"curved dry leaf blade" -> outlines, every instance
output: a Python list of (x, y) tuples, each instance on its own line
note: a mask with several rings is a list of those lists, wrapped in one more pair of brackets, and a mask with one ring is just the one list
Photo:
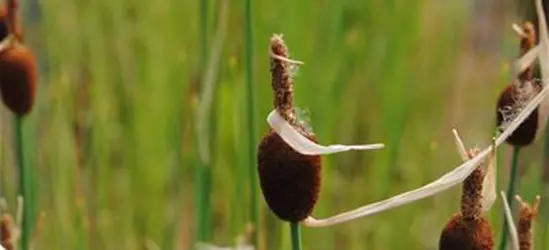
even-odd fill
[(513, 249), (518, 250), (519, 250), (519, 242), (517, 230), (512, 215), (510, 207), (504, 192), (502, 190), (500, 194), (502, 198), (505, 215), (512, 242)]
[[(323, 227), (337, 224), (363, 217), (371, 215), (407, 204), (439, 193), (462, 182), (486, 157), (490, 155), (493, 146), (491, 145), (472, 158), (438, 179), (417, 189), (412, 190), (381, 201), (366, 205), (351, 211), (346, 212), (324, 219), (316, 219), (312, 217), (307, 218), (302, 222), (305, 226), (314, 227)], [(541, 92), (533, 98), (530, 102), (498, 137), (495, 141), (495, 147), (500, 146), (534, 110), (546, 96), (549, 88), (546, 85)]]
[(512, 29), (521, 37), (526, 37), (526, 35), (524, 31), (518, 24), (514, 23), (512, 25)]
[(538, 17), (539, 39), (539, 54), (540, 68), (543, 82), (546, 82), (549, 75), (549, 39), (547, 29), (546, 19), (541, 0), (536, 0), (536, 9)]
[[(482, 193), (482, 198), (481, 202), (483, 211), (489, 211), (496, 199), (496, 184), (494, 164), (495, 164), (495, 152), (492, 152), (483, 182)], [(461, 138), (457, 130), (453, 129), (452, 131), (453, 133), (457, 148), (463, 161), (470, 160), (468, 155), (462, 139)]]
[(463, 142), (456, 129), (454, 129), (452, 130), (458, 151), (462, 160), (465, 161), (469, 160), (468, 154)]
[(291, 147), (298, 152), (304, 155), (323, 155), (335, 153), (352, 150), (374, 150), (383, 148), (384, 144), (352, 145), (338, 145), (340, 144), (326, 146), (320, 145), (310, 140), (297, 131), (294, 127), (278, 114), (277, 110), (273, 110), (267, 117), (267, 121), (272, 129)]
[(487, 168), (483, 182), (483, 188), (481, 194), (482, 194), (482, 198), (481, 202), (482, 210), (486, 212), (490, 210), (492, 206), (495, 202), (497, 198), (496, 189), (496, 171), (497, 169), (495, 152), (492, 152)]
[(513, 64), (512, 68), (513, 72), (513, 76), (517, 76), (520, 72), (522, 72), (533, 63), (538, 56), (540, 52), (540, 45), (536, 45), (535, 47), (530, 50), (524, 55), (520, 58), (514, 61)]

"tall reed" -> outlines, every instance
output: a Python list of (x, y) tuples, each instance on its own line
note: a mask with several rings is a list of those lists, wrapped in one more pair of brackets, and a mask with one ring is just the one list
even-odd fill
[[(203, 241), (207, 241), (209, 238), (208, 232), (210, 231), (210, 204), (209, 200), (210, 198), (209, 194), (210, 192), (209, 188), (211, 180), (211, 164), (200, 159), (195, 167), (195, 176), (194, 180), (195, 200), (196, 225), (195, 236), (197, 242)], [(208, 0), (200, 0), (200, 11), (199, 20), (200, 28), (199, 32), (200, 52), (200, 67), (199, 72), (201, 81), (203, 81), (205, 74), (205, 70), (207, 62), (208, 34)], [(206, 133), (208, 133), (210, 129), (206, 129)], [(210, 124), (204, 124), (202, 125), (210, 126)], [(197, 130), (202, 129), (206, 128), (197, 128)]]
[(248, 173), (250, 193), (249, 192), (250, 211), (250, 219), (253, 225), (252, 240), (252, 245), (257, 245), (258, 241), (258, 232), (260, 228), (258, 212), (257, 192), (258, 186), (257, 180), (256, 159), (257, 154), (256, 149), (257, 137), (257, 129), (255, 123), (255, 107), (253, 77), (253, 37), (252, 14), (252, 0), (245, 0), (245, 57), (246, 93), (246, 99), (247, 103), (245, 112), (248, 131), (247, 141), (248, 157)]

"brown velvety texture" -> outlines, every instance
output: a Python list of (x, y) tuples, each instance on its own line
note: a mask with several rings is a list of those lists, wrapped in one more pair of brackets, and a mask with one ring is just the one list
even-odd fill
[(13, 223), (10, 215), (6, 214), (4, 215), (3, 215), (0, 221), (0, 232), (1, 236), (0, 239), (0, 244), (7, 250), (12, 250), (16, 248), (14, 248), (13, 235)]
[(520, 209), (519, 218), (517, 226), (517, 230), (519, 241), (519, 246), (520, 250), (533, 250), (533, 220), (537, 217), (538, 213), (539, 203), (538, 199), (532, 208), (529, 204), (520, 201)]
[[(488, 221), (482, 215), (481, 204), (484, 172), (482, 163), (464, 180), (462, 187), (461, 203), (460, 212), (452, 216), (452, 217), (443, 230), (439, 242), (439, 250), (485, 250), (492, 249), (493, 245), (493, 240), (492, 229)], [(468, 150), (468, 157), (472, 158), (480, 151), (476, 149)]]
[(3, 102), (14, 113), (19, 116), (23, 116), (29, 113), (32, 109), (34, 102), (36, 93), (37, 71), (37, 67), (34, 55), (32, 53), (26, 46), (20, 44), (16, 44), (0, 53), (0, 88)]
[(461, 215), (461, 212), (453, 216), (442, 232), (439, 243), (439, 250), (491, 250), (493, 247), (493, 234), (492, 229), (488, 221), (484, 218), (480, 218), (476, 220), (464, 220)]
[[(535, 139), (538, 128), (538, 106), (525, 121), (519, 125), (519, 126), (511, 135), (506, 141), (508, 144), (515, 146), (526, 146), (531, 144)], [(497, 123), (499, 127), (503, 121), (503, 116), (500, 111), (505, 107), (512, 107), (514, 104), (517, 97), (517, 89), (518, 85), (512, 84), (506, 87), (500, 96), (497, 103)]]
[[(270, 209), (282, 220), (293, 222), (298, 222), (308, 217), (311, 213), (317, 201), (321, 184), (321, 157), (317, 155), (313, 156), (303, 155), (297, 152), (284, 142), (280, 136), (274, 131), (270, 131), (263, 138), (259, 146), (258, 153), (258, 169), (260, 181), (260, 185), (265, 199)], [(315, 141), (315, 137), (311, 135), (307, 135), (309, 139)]]

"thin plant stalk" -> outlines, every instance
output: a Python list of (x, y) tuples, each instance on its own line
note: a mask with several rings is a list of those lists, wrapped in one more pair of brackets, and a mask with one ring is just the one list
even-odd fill
[(542, 208), (540, 210), (541, 245), (546, 246), (549, 244), (549, 206), (548, 202), (549, 200), (549, 126), (546, 126), (545, 131), (545, 135), (544, 148), (545, 146), (544, 157), (542, 175), (542, 197), (543, 201), (541, 204)]
[(210, 198), (212, 162), (211, 151), (210, 133), (212, 128), (211, 111), (216, 85), (219, 65), (227, 32), (227, 24), (229, 0), (222, 0), (220, 7), (219, 16), (217, 28), (206, 68), (202, 77), (203, 83), (203, 92), (200, 100), (200, 104), (198, 109), (197, 126), (198, 149), (201, 161), (199, 180), (200, 185), (199, 202), (199, 218), (201, 233), (204, 238), (198, 238), (199, 241), (210, 240), (211, 224), (211, 209)]
[(29, 188), (28, 190), (29, 173), (24, 158), (23, 135), (23, 118), (16, 115), (14, 127), (15, 131), (15, 150), (18, 170), (19, 172), (19, 178), (18, 182), (19, 186), (19, 192), (26, 204), (23, 208), (22, 214), (21, 237), (21, 249), (28, 249), (29, 245), (29, 237), (31, 233), (31, 220), (30, 207), (31, 203), (29, 201)]
[(257, 152), (256, 145), (257, 141), (256, 137), (255, 116), (255, 111), (254, 109), (255, 105), (253, 93), (254, 93), (252, 66), (253, 64), (253, 54), (252, 11), (251, 0), (245, 0), (245, 63), (246, 85), (246, 89), (247, 103), (246, 107), (248, 135), (248, 148), (249, 160), (248, 165), (249, 169), (250, 191), (250, 219), (253, 225), (252, 237), (252, 243), (255, 247), (258, 242), (258, 234), (259, 224), (257, 198), (257, 188), (256, 158)]
[[(513, 211), (513, 199), (515, 192), (516, 188), (516, 184), (518, 176), (518, 167), (519, 155), (521, 147), (519, 146), (514, 146), (513, 149), (511, 167), (510, 179), (508, 185), (506, 197), (509, 202), (509, 206), (511, 210), (511, 214)], [(508, 222), (504, 216), (504, 222), (500, 245), (500, 250), (505, 250), (506, 248), (508, 237), (509, 232), (507, 223), (514, 223), (512, 222)]]
[(291, 232), (292, 250), (300, 250), (302, 249), (301, 244), (302, 246), (301, 239), (301, 233), (300, 229), (299, 224), (298, 222), (290, 222)]
[[(197, 242), (206, 240), (208, 218), (209, 211), (207, 211), (209, 207), (209, 197), (207, 187), (207, 171), (210, 167), (208, 163), (204, 163), (200, 160), (196, 167), (195, 165), (195, 207), (197, 215), (196, 226), (196, 233), (195, 237)], [(200, 80), (204, 77), (203, 69), (205, 68), (207, 59), (207, 18), (208, 0), (200, 0), (200, 12), (199, 19), (200, 31), (199, 37), (201, 46), (200, 55)]]

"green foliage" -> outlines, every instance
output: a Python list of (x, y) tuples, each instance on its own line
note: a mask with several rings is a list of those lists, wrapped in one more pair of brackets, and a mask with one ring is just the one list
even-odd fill
[[(468, 13), (466, 3), (416, 0), (408, 1), (252, 1), (252, 47), (246, 47), (244, 1), (230, 1), (228, 34), (220, 64), (212, 111), (210, 135), (212, 139), (211, 186), (211, 242), (220, 245), (232, 245), (236, 237), (244, 233), (252, 212), (250, 169), (250, 143), (269, 130), (264, 118), (272, 108), (272, 93), (270, 85), (268, 42), (272, 33), (283, 33), (292, 57), (305, 62), (295, 75), (296, 105), (310, 112), (311, 124), (321, 143), (357, 143), (384, 142), (388, 147), (382, 151), (354, 152), (324, 157), (322, 194), (313, 215), (325, 217), (423, 185), (458, 165), (460, 161), (450, 130), (457, 126), (467, 146), (490, 144), (495, 116), (495, 103), (498, 93), (505, 85), (503, 63), (518, 54), (518, 45), (507, 25), (494, 25), (492, 50), (476, 50), (473, 41), (480, 35), (473, 27), (476, 13)], [(208, 1), (206, 26), (200, 23), (200, 1), (165, 1), (123, 0), (114, 1), (44, 0), (39, 2), (43, 12), (41, 23), (26, 28), (30, 43), (43, 62), (37, 104), (25, 125), (28, 157), (36, 175), (32, 184), (36, 190), (32, 211), (46, 214), (35, 241), (36, 249), (155, 249), (192, 249), (195, 237), (194, 168), (200, 165), (196, 145), (196, 119), (203, 67), (204, 40), (210, 45), (218, 18), (219, 1)], [(371, 217), (325, 229), (302, 228), (304, 249), (435, 249), (443, 225), (459, 207), (459, 187), (443, 194)], [(258, 191), (256, 199), (260, 210), (259, 245), (269, 249), (285, 249), (291, 245), (289, 228), (270, 213)], [(2, 190), (11, 207), (15, 207), (16, 175), (9, 123), (2, 122)], [(525, 191), (524, 199), (531, 200), (539, 185), (539, 149), (524, 149), (525, 180), (519, 189)], [(245, 52), (253, 55), (250, 70), (255, 112), (249, 109), (246, 81), (247, 73)], [(501, 229), (500, 206), (496, 204), (490, 217), (496, 231)], [(499, 157), (500, 189), (506, 178), (505, 161)]]

